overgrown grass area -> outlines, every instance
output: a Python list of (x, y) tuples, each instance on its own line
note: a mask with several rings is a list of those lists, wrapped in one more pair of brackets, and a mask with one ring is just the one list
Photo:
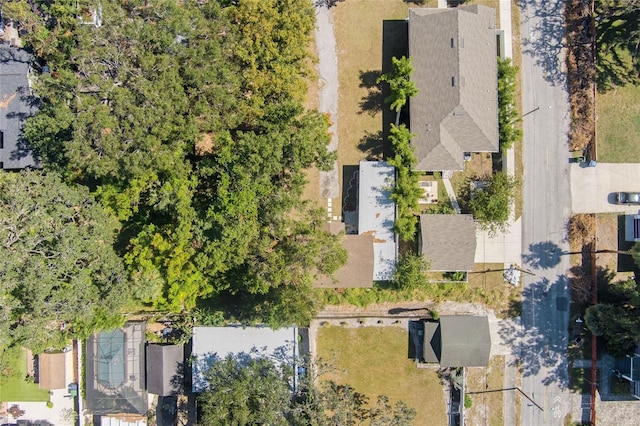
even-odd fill
[(325, 374), (319, 379), (334, 380), (339, 383), (347, 383), (368, 397), (370, 402), (374, 403), (378, 395), (387, 395), (393, 404), (400, 400), (416, 410), (417, 416), (414, 421), (414, 425), (447, 425), (447, 419), (442, 386), (435, 370), (417, 368), (414, 361), (408, 359), (408, 330), (398, 327), (376, 327), (346, 328), (326, 325), (318, 330), (317, 343), (317, 356), (335, 367), (334, 371)]
[(512, 390), (500, 392), (482, 392), (486, 390), (498, 390), (504, 388), (504, 378), (505, 360), (504, 356), (493, 356), (487, 368), (468, 368), (466, 380), (466, 392), (471, 392), (470, 396), (472, 403), (471, 408), (466, 411), (466, 420), (471, 424), (476, 424), (502, 426), (503, 422), (504, 402), (503, 403), (504, 392), (516, 392)]
[(476, 264), (474, 270), (468, 274), (468, 283), (431, 283), (424, 287), (413, 290), (397, 289), (387, 282), (377, 282), (372, 289), (359, 288), (341, 289), (318, 289), (326, 304), (333, 305), (349, 304), (360, 307), (387, 302), (420, 301), (438, 303), (444, 301), (450, 301), (468, 303), (480, 303), (495, 311), (497, 316), (504, 317), (519, 316), (521, 308), (521, 294), (520, 289), (505, 282), (503, 277), (504, 269), (504, 264)]
[(640, 86), (627, 85), (604, 93), (598, 93), (597, 104), (597, 129), (598, 161), (612, 163), (631, 163), (640, 162), (640, 139), (638, 135), (640, 131)]
[(40, 389), (38, 384), (28, 382), (24, 380), (27, 375), (27, 350), (21, 349), (19, 357), (11, 361), (10, 369), (15, 373), (10, 377), (4, 377), (0, 375), (0, 402), (8, 402), (12, 401), (25, 402), (44, 402), (49, 401), (49, 395), (48, 390)]

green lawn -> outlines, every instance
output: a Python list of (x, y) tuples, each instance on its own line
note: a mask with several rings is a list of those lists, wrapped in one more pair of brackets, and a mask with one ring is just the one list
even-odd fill
[(597, 145), (598, 153), (597, 158), (599, 162), (628, 163), (640, 162), (640, 139), (638, 135), (640, 131), (640, 86), (623, 86), (602, 94), (598, 94), (597, 101)]
[(370, 401), (375, 403), (377, 395), (387, 395), (392, 403), (400, 400), (416, 410), (417, 414), (414, 425), (442, 425), (447, 424), (446, 410), (442, 387), (435, 371), (428, 369), (418, 369), (413, 361), (408, 359), (408, 330), (398, 327), (377, 327), (347, 328), (330, 326), (319, 328), (317, 340), (317, 353), (320, 358), (332, 364), (337, 370), (320, 378), (332, 379), (339, 383), (347, 383), (360, 392), (368, 396)]
[(9, 377), (0, 377), (0, 402), (36, 402), (40, 401), (44, 402), (49, 401), (49, 394), (47, 390), (40, 389), (38, 384), (28, 383), (24, 379), (27, 375), (27, 354), (26, 350), (22, 350), (20, 356), (12, 364), (11, 368), (16, 372), (15, 376)]

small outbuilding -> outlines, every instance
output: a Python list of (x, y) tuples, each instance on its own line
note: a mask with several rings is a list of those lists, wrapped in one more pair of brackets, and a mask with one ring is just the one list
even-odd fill
[(487, 367), (490, 357), (491, 341), (488, 317), (484, 316), (458, 315), (441, 316), (438, 321), (423, 321), (423, 344), (421, 361), (428, 363), (436, 363), (443, 367)]
[(397, 250), (394, 230), (395, 218), (395, 203), (391, 197), (391, 192), (395, 183), (395, 168), (382, 161), (361, 161), (359, 167), (358, 214), (358, 235), (369, 235), (373, 237), (373, 279), (377, 281), (386, 281), (392, 279), (395, 268)]
[(150, 344), (147, 346), (146, 359), (147, 392), (161, 396), (169, 396), (177, 394), (183, 388), (184, 376), (184, 349), (183, 345), (168, 345)]
[(66, 357), (64, 352), (53, 352), (51, 353), (43, 353), (38, 356), (38, 382), (41, 389), (49, 390), (62, 389), (66, 388), (65, 375), (65, 359)]

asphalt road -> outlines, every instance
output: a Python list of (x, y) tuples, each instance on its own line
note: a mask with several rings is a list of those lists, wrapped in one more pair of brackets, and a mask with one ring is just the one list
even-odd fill
[(563, 0), (521, 0), (521, 28), (523, 52), (522, 72), (523, 86), (524, 160), (524, 196), (522, 250), (522, 264), (536, 275), (524, 275), (522, 326), (520, 330), (511, 330), (515, 350), (521, 361), (522, 389), (536, 404), (522, 398), (521, 425), (562, 425), (569, 406), (567, 364), (567, 350), (569, 303), (567, 272), (569, 266), (568, 245), (565, 240), (565, 225), (570, 213), (570, 194), (567, 137), (569, 118), (562, 46), (563, 26)]

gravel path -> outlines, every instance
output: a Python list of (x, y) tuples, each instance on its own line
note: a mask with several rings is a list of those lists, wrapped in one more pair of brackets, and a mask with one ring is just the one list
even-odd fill
[[(336, 42), (333, 30), (333, 22), (331, 9), (316, 5), (316, 19), (315, 38), (318, 54), (318, 72), (320, 81), (319, 104), (320, 111), (330, 114), (331, 124), (329, 129), (331, 140), (329, 147), (329, 151), (336, 151), (338, 147), (338, 67), (336, 49)], [(325, 172), (320, 170), (320, 195), (324, 198), (331, 199), (339, 196), (339, 175), (336, 161), (332, 170)], [(329, 207), (328, 216), (332, 216), (331, 208)], [(327, 206), (331, 206), (330, 201)]]

